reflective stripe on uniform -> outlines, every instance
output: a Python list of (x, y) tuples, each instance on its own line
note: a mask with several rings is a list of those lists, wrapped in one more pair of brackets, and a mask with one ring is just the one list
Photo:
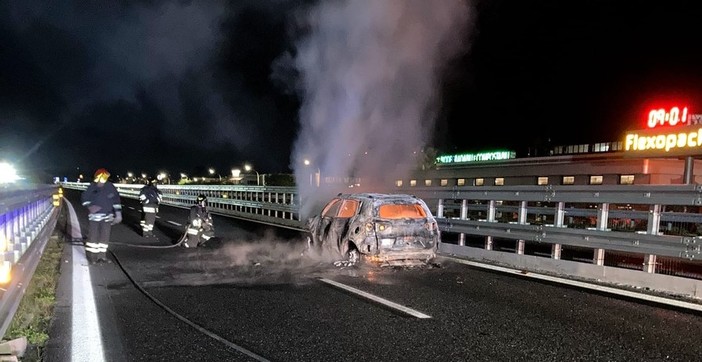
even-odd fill
[(93, 252), (93, 253), (106, 252), (108, 248), (108, 244), (104, 243), (100, 243), (86, 242), (85, 248), (87, 252), (88, 251)]
[(143, 209), (144, 212), (151, 213), (156, 213), (156, 208), (154, 207), (148, 207), (144, 206)]
[(111, 214), (100, 213), (97, 213), (93, 214), (89, 214), (88, 217), (89, 221), (101, 221), (110, 222), (114, 220), (114, 216)]
[(87, 251), (85, 252), (96, 253), (100, 253), (101, 251), (101, 250), (97, 248), (93, 248), (89, 247), (86, 246), (85, 250)]
[(197, 235), (199, 233), (199, 229), (188, 228), (187, 231), (188, 234), (193, 235)]

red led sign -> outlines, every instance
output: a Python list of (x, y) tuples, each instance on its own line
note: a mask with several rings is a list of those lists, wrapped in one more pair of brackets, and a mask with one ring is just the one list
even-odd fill
[(652, 128), (665, 125), (673, 126), (680, 125), (689, 125), (688, 112), (688, 107), (672, 107), (668, 109), (660, 108), (651, 110), (648, 115), (647, 127)]

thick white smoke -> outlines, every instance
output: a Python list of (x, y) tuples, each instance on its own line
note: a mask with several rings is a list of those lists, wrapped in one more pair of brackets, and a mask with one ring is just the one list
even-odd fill
[[(297, 52), (293, 60), (300, 77), (298, 86), (303, 102), (300, 113), (300, 128), (291, 160), (302, 200), (301, 216), (306, 217), (330, 196), (316, 186), (316, 173), (320, 171), (322, 180), (329, 177), (361, 177), (364, 182), (403, 175), (416, 166), (414, 152), (420, 150), (430, 139), (440, 101), (438, 92), (441, 73), (446, 62), (466, 49), (472, 11), (467, 0), (443, 0), (438, 2), (422, 0), (363, 0), (359, 1), (322, 1), (318, 6), (307, 11), (303, 19), (309, 32), (296, 45)], [(349, 190), (341, 185), (335, 192)], [(365, 191), (369, 185), (363, 185)]]

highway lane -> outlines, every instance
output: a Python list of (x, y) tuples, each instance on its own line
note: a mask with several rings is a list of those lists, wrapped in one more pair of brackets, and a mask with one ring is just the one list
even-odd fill
[[(438, 267), (416, 268), (333, 267), (329, 260), (314, 260), (300, 257), (300, 240), (292, 233), (219, 217), (214, 223), (223, 244), (216, 248), (190, 249), (165, 247), (176, 241), (183, 229), (174, 224), (185, 221), (187, 210), (163, 207), (157, 225), (160, 245), (138, 236), (132, 224), (139, 221), (135, 203), (125, 199), (125, 223), (114, 228), (114, 240), (136, 246), (112, 245), (116, 264), (91, 267), (106, 360), (124, 361), (259, 360), (282, 361), (362, 361), (371, 359), (386, 361), (430, 360), (455, 361), (553, 361), (605, 360), (612, 361), (651, 360), (694, 361), (702, 354), (698, 339), (702, 332), (702, 319), (699, 314), (540, 281), (475, 268), (444, 259)], [(165, 246), (157, 249), (137, 247), (146, 245)]]

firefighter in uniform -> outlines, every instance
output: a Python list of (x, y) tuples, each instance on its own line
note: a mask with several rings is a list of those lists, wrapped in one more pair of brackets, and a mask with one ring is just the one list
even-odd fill
[(110, 262), (106, 255), (110, 238), (111, 230), (112, 225), (119, 224), (122, 220), (122, 208), (119, 194), (114, 184), (108, 181), (110, 174), (106, 169), (100, 168), (95, 173), (94, 180), (81, 195), (81, 199), (82, 205), (88, 209), (89, 231), (88, 239), (85, 244), (86, 256), (91, 264), (106, 262)]
[(157, 187), (157, 179), (152, 179), (151, 181), (141, 188), (139, 195), (139, 200), (142, 206), (142, 219), (140, 223), (142, 230), (142, 236), (147, 238), (154, 237), (153, 230), (157, 212), (158, 214), (158, 208), (162, 199), (162, 192)]
[(207, 200), (206, 196), (201, 194), (197, 198), (197, 203), (190, 208), (186, 239), (183, 244), (184, 247), (196, 247), (201, 246), (210, 239), (214, 237), (214, 230), (211, 216), (206, 206)]

